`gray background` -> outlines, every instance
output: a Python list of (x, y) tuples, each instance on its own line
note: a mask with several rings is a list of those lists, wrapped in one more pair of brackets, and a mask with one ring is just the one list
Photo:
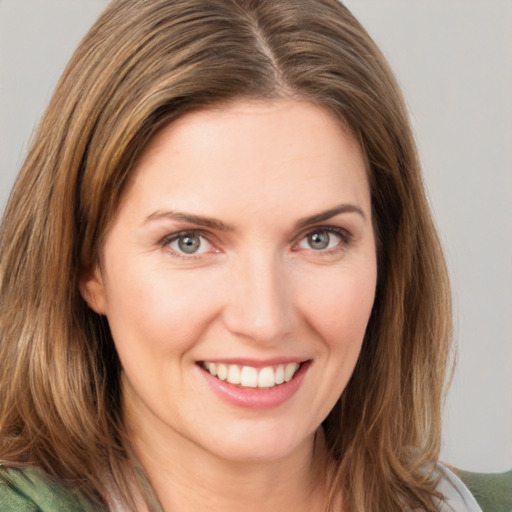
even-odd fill
[[(443, 459), (473, 471), (502, 471), (512, 466), (512, 0), (346, 0), (348, 5), (381, 47), (393, 67), (406, 96), (418, 141), (430, 198), (446, 251), (453, 285), (456, 336), (459, 344), (459, 362), (447, 402), (444, 432)], [(3, 208), (35, 127), (62, 70), (77, 43), (106, 4), (108, 0), (0, 0), (0, 213)]]

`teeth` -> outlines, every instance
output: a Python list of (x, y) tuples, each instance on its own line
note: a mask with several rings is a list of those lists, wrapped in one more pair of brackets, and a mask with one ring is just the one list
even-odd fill
[(290, 363), (286, 365), (284, 373), (284, 378), (285, 382), (288, 382), (293, 376), (298, 369), (299, 365), (296, 363)]
[(284, 378), (285, 372), (284, 365), (279, 365), (276, 370), (275, 375), (275, 384), (281, 384), (284, 382)]
[(262, 387), (269, 388), (275, 386), (275, 373), (272, 367), (266, 367), (261, 369), (258, 378), (258, 387)]
[(202, 367), (211, 374), (221, 380), (244, 387), (253, 388), (271, 388), (275, 386), (291, 380), (301, 365), (297, 363), (280, 364), (274, 367), (269, 366), (259, 369), (249, 366), (243, 366), (209, 362), (204, 362)]
[(208, 366), (208, 371), (212, 374), (210, 375), (216, 376), (217, 374), (217, 364), (215, 363), (209, 363)]
[(257, 371), (254, 367), (244, 366), (240, 373), (240, 384), (244, 387), (249, 387), (253, 388), (257, 387), (257, 382), (258, 376)]
[(227, 380), (229, 383), (236, 384), (240, 384), (241, 382), (241, 376), (240, 371), (238, 366), (234, 365), (229, 365), (228, 370)]
[(226, 380), (228, 374), (227, 367), (225, 364), (220, 364), (222, 363), (218, 364), (216, 369), (217, 371), (217, 377), (221, 380)]

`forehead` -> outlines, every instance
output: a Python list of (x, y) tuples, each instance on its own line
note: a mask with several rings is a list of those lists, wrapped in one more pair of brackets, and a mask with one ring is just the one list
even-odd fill
[[(141, 203), (152, 203), (154, 208), (183, 208), (229, 210), (245, 211), (250, 207), (285, 212), (299, 206), (320, 210), (347, 200), (356, 201), (369, 209), (369, 198), (365, 160), (359, 144), (346, 128), (326, 109), (307, 102), (291, 100), (241, 101), (222, 107), (189, 113), (163, 128), (148, 144), (135, 167), (125, 199)], [(218, 212), (201, 211), (206, 214)]]

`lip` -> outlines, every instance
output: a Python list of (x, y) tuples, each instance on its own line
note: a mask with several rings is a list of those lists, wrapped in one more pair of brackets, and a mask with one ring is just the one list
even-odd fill
[(220, 380), (212, 375), (199, 364), (196, 365), (206, 382), (219, 398), (228, 403), (237, 407), (260, 410), (275, 408), (285, 403), (293, 397), (299, 389), (303, 381), (304, 377), (311, 365), (311, 360), (303, 361), (295, 359), (280, 359), (261, 361), (253, 361), (245, 359), (224, 359), (220, 360), (208, 359), (208, 362), (220, 362), (228, 364), (239, 364), (261, 368), (278, 364), (284, 364), (292, 362), (300, 363), (300, 367), (290, 381), (284, 383), (268, 389), (262, 388), (245, 388)]

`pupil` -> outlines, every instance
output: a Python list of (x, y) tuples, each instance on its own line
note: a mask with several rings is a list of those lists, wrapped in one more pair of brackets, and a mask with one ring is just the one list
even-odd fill
[(186, 235), (179, 239), (178, 244), (180, 249), (184, 252), (189, 254), (193, 253), (197, 251), (200, 245), (199, 237), (192, 235)]
[(319, 232), (321, 233), (315, 233), (309, 236), (309, 242), (310, 246), (314, 249), (324, 249), (328, 246), (329, 242), (329, 237), (328, 233), (324, 232)]

